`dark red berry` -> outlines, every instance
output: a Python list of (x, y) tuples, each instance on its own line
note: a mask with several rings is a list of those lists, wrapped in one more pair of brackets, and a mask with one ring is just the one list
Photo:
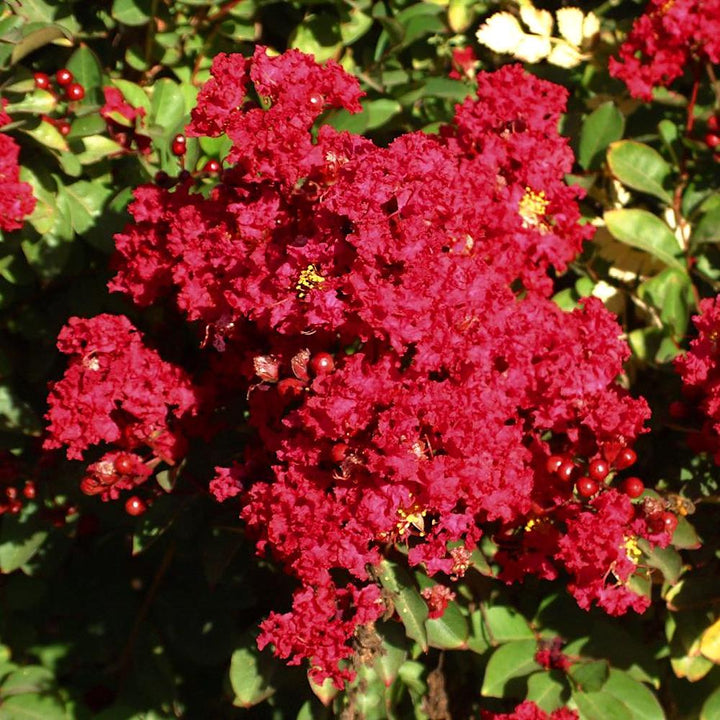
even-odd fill
[(155, 175), (155, 183), (159, 186), (164, 188), (169, 187), (170, 181), (170, 177), (167, 172), (160, 170)]
[(632, 499), (638, 498), (643, 494), (645, 487), (641, 479), (637, 477), (628, 477), (622, 481), (622, 489), (625, 494)]
[(704, 139), (706, 144), (709, 148), (713, 149), (717, 148), (720, 144), (720, 136), (713, 133), (708, 133)]
[(69, 86), (73, 81), (74, 77), (71, 71), (65, 68), (62, 68), (56, 72), (56, 81), (59, 86), (64, 87)]
[(25, 498), (30, 499), (34, 499), (36, 496), (36, 489), (35, 484), (31, 481), (27, 481), (22, 491)]
[(132, 496), (125, 502), (125, 510), (130, 516), (136, 517), (141, 515), (147, 511), (147, 505), (143, 500), (136, 496)]
[(325, 375), (331, 373), (335, 368), (334, 358), (328, 353), (322, 352), (314, 355), (310, 361), (310, 368), (314, 375)]
[(342, 462), (345, 458), (347, 454), (348, 450), (348, 445), (343, 442), (337, 442), (332, 448), (330, 452), (330, 456), (333, 463), (338, 464)]
[(556, 473), (565, 460), (564, 456), (555, 455), (551, 455), (548, 459), (546, 463), (546, 469), (548, 473)]
[(50, 78), (46, 73), (38, 72), (34, 74), (35, 87), (39, 89), (45, 90), (50, 87)]
[(17, 488), (16, 488), (12, 486), (8, 486), (10, 487), (6, 487), (5, 492), (7, 498), (12, 501), (17, 499), (18, 493)]
[(586, 498), (591, 497), (597, 493), (599, 489), (599, 485), (598, 482), (591, 478), (587, 477), (581, 477), (576, 484), (576, 491), (581, 497)]
[(18, 500), (14, 500), (9, 503), (8, 510), (9, 514), (19, 514), (22, 509), (22, 503)]
[(600, 459), (596, 459), (590, 463), (588, 470), (589, 477), (599, 482), (603, 481), (607, 476), (610, 470), (607, 461)]
[(637, 454), (630, 448), (624, 448), (618, 455), (614, 463), (616, 468), (620, 470), (625, 469), (633, 465), (637, 459)]
[(78, 101), (82, 100), (85, 96), (85, 90), (83, 86), (79, 83), (72, 83), (67, 86), (65, 93), (68, 100), (73, 101)]
[(61, 135), (64, 137), (68, 136), (71, 131), (71, 124), (66, 121), (57, 121), (56, 126)]
[(671, 537), (678, 525), (678, 519), (676, 515), (670, 512), (664, 512), (661, 516), (662, 520), (663, 528)]
[(714, 115), (709, 118), (707, 122), (707, 126), (710, 131), (717, 132), (720, 128), (720, 118), (716, 115)]
[(171, 149), (172, 153), (177, 156), (181, 156), (185, 154), (187, 149), (186, 140), (185, 136), (181, 134), (177, 134), (174, 138), (172, 142)]
[(95, 475), (88, 475), (83, 478), (80, 484), (80, 488), (83, 493), (90, 496), (96, 495), (104, 491), (106, 487)]
[(570, 460), (564, 459), (563, 461), (556, 471), (557, 476), (561, 479), (565, 481), (570, 481), (575, 471), (576, 467), (574, 463)]
[(218, 160), (214, 159), (209, 159), (205, 164), (202, 171), (209, 173), (219, 173), (222, 168), (221, 164)]
[(132, 457), (124, 454), (117, 457), (114, 462), (114, 467), (117, 472), (122, 475), (127, 475), (131, 474), (134, 468), (135, 464)]

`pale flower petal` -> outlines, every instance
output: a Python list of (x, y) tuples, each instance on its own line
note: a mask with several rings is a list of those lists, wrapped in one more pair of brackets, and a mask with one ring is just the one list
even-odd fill
[(556, 15), (560, 35), (572, 45), (578, 47), (582, 44), (583, 37), (584, 13), (578, 8), (574, 7), (568, 7), (557, 10)]
[(479, 43), (498, 53), (512, 53), (523, 38), (525, 34), (518, 20), (511, 14), (507, 12), (500, 12), (490, 17), (478, 30), (476, 36)]
[(551, 36), (553, 27), (553, 19), (550, 12), (543, 10), (539, 10), (531, 5), (526, 5), (520, 8), (520, 14), (523, 21), (532, 32), (545, 37)]
[(594, 13), (590, 12), (585, 18), (583, 25), (583, 38), (589, 39), (598, 34), (600, 30), (600, 22), (598, 18)]
[(555, 46), (547, 58), (549, 63), (559, 67), (570, 68), (577, 66), (582, 62), (582, 56), (575, 47), (566, 42), (560, 41)]
[(547, 57), (551, 51), (551, 46), (549, 38), (536, 35), (524, 35), (521, 41), (513, 51), (514, 56), (518, 59), (530, 63), (535, 63)]

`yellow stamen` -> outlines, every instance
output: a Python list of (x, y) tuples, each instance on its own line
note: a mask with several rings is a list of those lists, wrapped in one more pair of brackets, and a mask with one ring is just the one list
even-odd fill
[(549, 201), (546, 197), (544, 190), (537, 193), (529, 187), (525, 187), (525, 192), (519, 203), (518, 212), (523, 221), (523, 228), (533, 227), (537, 227), (541, 229), (548, 229), (543, 220)]
[(312, 290), (321, 285), (326, 281), (326, 278), (320, 274), (317, 267), (313, 264), (309, 264), (304, 270), (302, 270), (294, 289), (297, 291), (298, 298), (302, 299)]

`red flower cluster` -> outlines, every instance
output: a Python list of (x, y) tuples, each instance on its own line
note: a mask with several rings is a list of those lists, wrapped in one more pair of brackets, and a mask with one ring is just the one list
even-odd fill
[(699, 432), (689, 437), (688, 440), (697, 452), (712, 452), (716, 464), (720, 464), (720, 295), (714, 299), (705, 299), (700, 302), (700, 314), (692, 318), (698, 331), (698, 337), (690, 343), (690, 349), (688, 353), (676, 359), (676, 369), (680, 373), (683, 383), (683, 391), (688, 400), (688, 404), (698, 408), (703, 417), (702, 427)]
[(720, 63), (720, 0), (651, 0), (645, 13), (635, 23), (628, 37), (620, 49), (620, 60), (610, 59), (610, 71), (612, 75), (623, 80), (634, 97), (651, 100), (653, 87), (667, 87), (677, 78), (683, 75), (686, 68), (698, 62)]
[(119, 490), (131, 488), (150, 477), (151, 471), (136, 452), (173, 464), (186, 454), (187, 442), (183, 429), (183, 421), (197, 412), (199, 395), (184, 371), (162, 360), (158, 353), (145, 345), (141, 335), (124, 316), (101, 315), (91, 319), (71, 318), (59, 335), (58, 348), (72, 359), (63, 379), (54, 384), (49, 394), (48, 435), (43, 446), (47, 449), (66, 447), (68, 459), (81, 459), (88, 448), (102, 443), (113, 444), (123, 452), (111, 451), (89, 467), (83, 490), (89, 494), (102, 494), (106, 498), (117, 498)]
[[(246, 403), (259, 441), (240, 450), (231, 469), (218, 468), (210, 489), (219, 500), (240, 497), (243, 517), (261, 552), (269, 554), (300, 582), (290, 612), (269, 616), (258, 641), (295, 664), (309, 658), (314, 679), (333, 678), (338, 685), (353, 674), (346, 663), (357, 626), (373, 622), (386, 610), (373, 570), (389, 547), (405, 546), (409, 562), (441, 578), (427, 599), (435, 616), (451, 598), (448, 584), (468, 570), (470, 552), (485, 531), (514, 540), (498, 554), (507, 581), (532, 573), (548, 578), (567, 573), (571, 590), (585, 608), (595, 601), (613, 613), (645, 606), (625, 585), (635, 566), (629, 548), (637, 535), (652, 537), (641, 507), (608, 487), (649, 415), (645, 402), (633, 399), (615, 383), (628, 352), (613, 318), (594, 298), (572, 313), (563, 313), (551, 300), (550, 268), (562, 271), (590, 233), (579, 223), (578, 190), (563, 184), (573, 156), (556, 129), (566, 92), (513, 66), (478, 76), (478, 98), (466, 101), (439, 134), (407, 133), (383, 149), (366, 139), (315, 124), (326, 108), (359, 109), (359, 84), (332, 61), (322, 67), (296, 50), (271, 58), (259, 47), (253, 58), (220, 55), (213, 64), (213, 77), (201, 92), (188, 135), (227, 133), (233, 144), (220, 182), (206, 197), (189, 177), (171, 190), (151, 186), (138, 189), (131, 209), (135, 222), (117, 237), (116, 276), (110, 287), (128, 294), (140, 305), (170, 304), (196, 324), (222, 407)], [(67, 376), (52, 390), (50, 448), (67, 443), (72, 458), (97, 441), (116, 443), (124, 453), (146, 444), (156, 456), (173, 462), (184, 450), (173, 419), (193, 413), (197, 400), (188, 378), (145, 347), (129, 324), (108, 330), (122, 319), (74, 320), (61, 337), (61, 349), (76, 356)], [(580, 472), (600, 478), (591, 489)], [(142, 387), (143, 407), (130, 388)], [(123, 426), (132, 440), (122, 445)], [(105, 471), (94, 469), (99, 486)]]
[[(12, 138), (7, 135), (0, 133), (0, 231), (9, 231), (18, 230), (22, 227), (25, 217), (33, 212), (36, 202), (30, 184), (20, 181), (20, 168), (18, 164), (19, 148)], [(10, 117), (0, 108), (0, 126), (10, 123)]]
[(578, 713), (567, 708), (560, 708), (548, 714), (541, 709), (531, 701), (525, 701), (521, 705), (517, 706), (512, 713), (506, 713), (498, 714), (486, 711), (482, 711), (481, 720), (578, 720)]

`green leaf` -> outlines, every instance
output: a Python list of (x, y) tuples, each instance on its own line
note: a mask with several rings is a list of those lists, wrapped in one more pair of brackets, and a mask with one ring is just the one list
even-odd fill
[(623, 702), (631, 711), (633, 720), (665, 720), (665, 714), (655, 695), (642, 683), (634, 679), (624, 672), (612, 667), (607, 681), (604, 686), (604, 692), (612, 695)]
[(622, 242), (649, 253), (669, 266), (682, 270), (686, 270), (679, 258), (681, 251), (677, 241), (669, 227), (659, 218), (646, 210), (638, 209), (619, 209), (605, 212), (604, 219), (608, 229), (613, 236)]
[(577, 692), (572, 692), (572, 698), (576, 704), (580, 715), (580, 720), (633, 720), (633, 716), (629, 708), (620, 700), (606, 691), (589, 693)]
[(616, 178), (625, 185), (636, 190), (652, 195), (669, 204), (672, 202), (672, 194), (665, 188), (671, 172), (671, 167), (662, 157), (659, 153), (649, 146), (630, 140), (617, 142), (612, 144), (608, 153), (608, 161), (611, 171)]
[(60, 700), (52, 696), (32, 694), (24, 694), (10, 697), (4, 700), (0, 708), (0, 720), (68, 720), (64, 706)]
[(72, 34), (66, 29), (59, 25), (52, 24), (46, 25), (30, 32), (13, 48), (10, 60), (11, 64), (14, 64), (29, 54), (59, 38), (64, 37), (68, 39), (72, 39)]
[(289, 37), (289, 46), (315, 56), (316, 61), (321, 62), (336, 58), (342, 47), (342, 39), (337, 19), (326, 13), (318, 15), (312, 14), (305, 17), (302, 23), (296, 27)]
[[(83, 85), (86, 91), (86, 98), (90, 97), (94, 101), (99, 101), (101, 96), (99, 93), (99, 89), (102, 84), (102, 67), (96, 55), (91, 49), (84, 44), (78, 47), (66, 63), (66, 67), (73, 73), (75, 81)], [(93, 93), (90, 91), (97, 91)]]
[(51, 93), (45, 90), (35, 89), (31, 92), (26, 94), (21, 101), (9, 104), (5, 108), (8, 113), (12, 116), (16, 113), (20, 113), (25, 112), (39, 115), (51, 113), (57, 105), (57, 98)]
[(672, 538), (672, 545), (679, 549), (697, 549), (701, 547), (701, 541), (694, 527), (686, 518), (682, 516), (678, 518), (678, 524)]
[(134, 107), (140, 107), (144, 108), (146, 112), (150, 112), (151, 104), (150, 99), (144, 89), (140, 86), (124, 79), (114, 79), (110, 82), (120, 91), (127, 102)]
[(271, 683), (272, 677), (277, 667), (277, 663), (267, 651), (261, 653), (254, 644), (254, 640), (248, 639), (248, 646), (239, 648), (232, 654), (229, 675), (232, 688), (235, 695), (233, 705), (248, 708), (258, 704), (274, 694), (275, 688)]
[(52, 672), (46, 668), (39, 666), (25, 666), (13, 672), (4, 680), (0, 689), (0, 696), (6, 697), (10, 695), (16, 695), (28, 693), (46, 693), (52, 690), (55, 682), (54, 676)]
[(407, 635), (418, 643), (425, 652), (428, 648), (428, 642), (425, 624), (428, 613), (427, 605), (414, 585), (412, 577), (402, 568), (398, 565), (387, 560), (382, 562), (378, 568), (378, 576), (383, 587), (391, 593), (394, 605), (405, 627)]
[(609, 675), (609, 666), (607, 662), (603, 660), (598, 661), (580, 662), (574, 663), (570, 668), (568, 673), (579, 690), (585, 692), (596, 692), (602, 689)]
[(347, 46), (355, 42), (368, 32), (372, 26), (373, 22), (371, 17), (358, 9), (351, 9), (346, 17), (350, 18), (340, 23), (340, 34), (343, 44)]
[(402, 628), (398, 623), (378, 623), (376, 629), (383, 641), (380, 653), (375, 659), (373, 666), (378, 677), (389, 688), (398, 676), (399, 670), (407, 658), (406, 641)]
[(720, 193), (715, 193), (703, 202), (700, 208), (701, 216), (699, 220), (694, 226), (691, 237), (692, 243), (695, 245), (705, 243), (716, 243), (720, 241)]
[(43, 147), (50, 149), (64, 151), (68, 151), (68, 145), (66, 140), (54, 125), (46, 121), (43, 121), (21, 128), (21, 131), (31, 137), (39, 144)]
[(0, 572), (5, 573), (10, 573), (25, 565), (38, 551), (47, 537), (48, 533), (45, 525), (35, 512), (34, 508), (26, 506), (18, 515), (5, 514), (2, 519), (0, 527)]
[(451, 601), (446, 608), (442, 616), (437, 618), (426, 620), (426, 627), (429, 646), (443, 649), (457, 649), (466, 646), (469, 632), (467, 621), (456, 602)]
[(537, 651), (537, 642), (533, 640), (524, 640), (505, 644), (496, 649), (490, 658), (484, 676), (481, 694), (486, 697), (506, 697), (508, 683), (517, 678), (526, 676), (540, 669), (540, 667), (534, 658)]
[(564, 696), (569, 693), (569, 688), (563, 673), (559, 671), (551, 671), (543, 670), (529, 676), (527, 684), (527, 692), (526, 699), (533, 702), (546, 712), (550, 713), (554, 710), (564, 705)]
[(611, 100), (597, 107), (585, 120), (580, 135), (578, 150), (578, 162), (583, 169), (590, 170), (599, 168), (602, 164), (606, 148), (612, 143), (622, 138), (625, 124), (624, 116)]
[(162, 136), (169, 138), (180, 126), (183, 122), (185, 114), (185, 103), (183, 94), (178, 84), (167, 78), (162, 78), (154, 84), (151, 102), (151, 107), (148, 117), (148, 122), (160, 128)]
[(674, 585), (679, 579), (682, 568), (682, 558), (676, 549), (671, 546), (665, 548), (655, 547), (651, 549), (650, 545), (644, 539), (638, 539), (638, 545), (645, 555), (644, 562), (651, 567), (660, 570), (666, 582)]
[(20, 432), (27, 435), (36, 436), (41, 435), (43, 425), (31, 405), (18, 396), (15, 390), (7, 385), (0, 385), (0, 430), (6, 432), (11, 431)]
[(146, 24), (150, 21), (151, 15), (151, 0), (114, 0), (111, 11), (112, 16), (119, 22), (131, 26), (138, 26)]
[(527, 619), (511, 606), (497, 604), (485, 608), (483, 617), (491, 641), (496, 644), (535, 638), (535, 636), (529, 625)]
[(702, 707), (700, 714), (700, 720), (717, 720), (720, 716), (720, 688), (718, 688), (707, 698)]
[(674, 268), (667, 268), (659, 274), (641, 284), (638, 290), (638, 296), (644, 301), (654, 306), (659, 312), (663, 324), (677, 340), (681, 340), (686, 334), (691, 310), (694, 304), (693, 288), (688, 274)]

